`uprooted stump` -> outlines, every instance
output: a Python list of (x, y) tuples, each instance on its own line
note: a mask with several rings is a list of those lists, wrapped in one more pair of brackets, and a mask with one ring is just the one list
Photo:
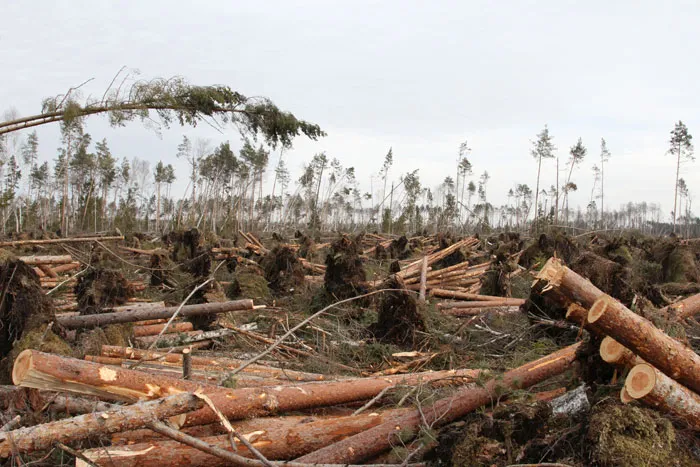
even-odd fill
[(149, 265), (151, 272), (150, 285), (155, 286), (165, 285), (171, 287), (175, 286), (170, 277), (175, 267), (173, 262), (169, 257), (168, 251), (163, 249), (158, 249), (153, 252), (150, 258)]
[(75, 287), (79, 310), (81, 314), (85, 315), (101, 313), (103, 308), (117, 306), (125, 304), (134, 294), (134, 289), (119, 271), (111, 269), (95, 268), (91, 268), (84, 275), (80, 276)]
[(630, 269), (616, 262), (603, 257), (591, 252), (584, 252), (571, 263), (571, 269), (580, 275), (587, 278), (594, 285), (607, 294), (615, 297), (627, 305), (631, 303), (635, 295), (635, 291), (630, 288), (631, 279), (630, 276)]
[(366, 273), (360, 255), (362, 252), (360, 238), (351, 238), (347, 235), (343, 235), (332, 243), (330, 252), (327, 256), (325, 261), (326, 269), (324, 280), (325, 290), (332, 296), (338, 299), (344, 299), (356, 296), (367, 292), (366, 278)]
[(378, 321), (370, 326), (369, 330), (379, 341), (406, 347), (414, 347), (418, 340), (418, 332), (426, 332), (426, 323), (418, 308), (414, 294), (406, 290), (402, 280), (392, 275), (380, 288), (385, 289), (400, 289), (395, 291), (383, 292), (378, 302)]
[(0, 374), (0, 380), (9, 381), (9, 375), (14, 358), (19, 352), (12, 349), (21, 347), (27, 348), (44, 343), (50, 350), (55, 350), (53, 344), (67, 346), (52, 330), (47, 328), (49, 323), (55, 321), (55, 316), (52, 301), (42, 290), (39, 278), (32, 268), (3, 250), (0, 250), (0, 283), (3, 287), (0, 297)]
[[(467, 259), (461, 249), (458, 249), (433, 264), (434, 269), (440, 269), (452, 266), (463, 262)], [(459, 239), (455, 239), (449, 234), (438, 234), (438, 242), (441, 251), (456, 243), (460, 240)]]
[(288, 293), (303, 286), (305, 282), (305, 277), (303, 267), (293, 250), (287, 246), (276, 246), (262, 259), (261, 266), (265, 273), (265, 277), (269, 284), (270, 288), (279, 293)]
[(164, 239), (164, 243), (172, 245), (172, 249), (171, 258), (174, 262), (179, 264), (182, 270), (196, 277), (205, 277), (210, 273), (211, 267), (211, 255), (202, 247), (203, 239), (201, 234), (198, 229), (193, 228), (186, 231), (170, 232)]
[(572, 260), (578, 256), (579, 252), (578, 246), (574, 243), (570, 237), (560, 233), (556, 233), (550, 236), (546, 234), (541, 234), (538, 239), (526, 248), (520, 256), (519, 264), (524, 267), (530, 268), (539, 263), (540, 266), (544, 264), (546, 260), (555, 255), (563, 260), (566, 264), (570, 264)]
[(406, 236), (402, 234), (402, 236), (396, 239), (392, 240), (388, 248), (388, 252), (391, 259), (397, 259), (401, 260), (406, 259), (412, 255), (413, 250)]

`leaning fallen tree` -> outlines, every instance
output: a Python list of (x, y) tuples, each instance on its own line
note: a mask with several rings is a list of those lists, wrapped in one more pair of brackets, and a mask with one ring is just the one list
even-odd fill
[(157, 309), (136, 309), (129, 311), (85, 315), (57, 317), (57, 323), (66, 328), (73, 329), (89, 328), (108, 325), (135, 322), (155, 319), (170, 318), (179, 310), (178, 315), (182, 317), (191, 317), (239, 311), (246, 311), (255, 309), (253, 301), (248, 299), (217, 303), (209, 303), (193, 305), (186, 305), (179, 307), (169, 307)]
[(461, 417), (478, 408), (491, 402), (505, 391), (526, 388), (568, 370), (576, 359), (576, 354), (582, 343), (577, 343), (547, 356), (507, 372), (500, 377), (493, 379), (482, 385), (472, 385), (462, 388), (451, 395), (437, 401), (431, 406), (414, 410), (394, 421), (387, 422), (297, 459), (296, 462), (312, 464), (331, 463), (355, 463), (364, 461), (385, 451), (393, 445), (407, 442), (416, 436), (421, 425), (426, 424), (431, 427), (443, 425)]
[[(247, 420), (242, 423), (234, 423), (234, 429), (269, 460), (290, 460), (309, 453), (350, 436), (374, 427), (382, 423), (394, 421), (410, 409), (395, 409), (386, 411), (341, 417), (324, 417), (320, 418), (306, 417), (289, 417)], [(83, 451), (83, 456), (98, 465), (108, 465), (112, 467), (135, 467), (158, 459), (158, 465), (170, 467), (203, 466), (209, 467), (230, 465), (227, 461), (174, 441), (167, 441), (158, 439), (135, 444), (98, 448)], [(207, 443), (226, 450), (231, 450), (232, 443), (230, 437), (226, 434), (201, 438)], [(234, 438), (233, 443), (238, 454), (247, 457), (255, 457), (238, 438)]]
[(102, 412), (93, 413), (2, 433), (0, 433), (0, 457), (7, 457), (13, 454), (19, 454), (50, 449), (57, 442), (72, 444), (77, 441), (123, 431), (137, 429), (148, 425), (151, 421), (175, 416), (195, 410), (203, 406), (203, 401), (189, 392), (169, 396), (162, 399), (138, 403), (128, 406), (118, 407)]
[[(340, 404), (370, 399), (386, 389), (395, 386), (408, 386), (441, 381), (458, 384), (471, 381), (480, 374), (480, 370), (453, 370), (353, 379), (334, 382), (312, 383), (256, 388), (230, 389), (111, 366), (25, 349), (15, 361), (12, 377), (16, 385), (41, 389), (74, 392), (93, 395), (110, 400), (130, 401), (159, 398), (170, 394), (200, 390), (209, 397), (225, 417), (232, 419), (239, 419), (274, 414), (274, 413)], [(195, 426), (214, 422), (219, 419), (208, 407), (187, 414), (180, 422), (179, 426)]]

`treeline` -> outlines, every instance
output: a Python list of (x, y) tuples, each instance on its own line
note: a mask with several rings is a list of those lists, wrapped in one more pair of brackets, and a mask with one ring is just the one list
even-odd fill
[[(466, 141), (460, 146), (454, 173), (448, 175), (438, 187), (424, 187), (417, 170), (395, 174), (393, 150), (387, 153), (379, 169), (379, 179), (365, 192), (361, 191), (354, 169), (323, 153), (314, 155), (304, 167), (299, 177), (293, 182), (281, 150), (272, 155), (268, 147), (244, 139), (237, 150), (228, 141), (215, 145), (208, 140), (183, 138), (174, 155), (187, 163), (188, 171), (177, 175), (172, 165), (112, 155), (107, 139), (95, 140), (86, 132), (80, 119), (61, 123), (61, 144), (52, 161), (40, 161), (37, 133), (13, 133), (0, 139), (0, 213), (3, 233), (38, 230), (59, 231), (63, 234), (119, 229), (123, 231), (166, 231), (187, 226), (197, 226), (219, 233), (234, 232), (239, 229), (255, 230), (332, 229), (347, 230), (370, 229), (396, 233), (428, 231), (474, 231), (542, 229), (551, 225), (567, 227), (573, 231), (596, 229), (636, 229), (651, 233), (664, 233), (670, 227), (663, 223), (660, 205), (652, 203), (628, 203), (616, 209), (603, 211), (604, 179), (597, 163), (592, 170), (593, 187), (586, 210), (569, 208), (569, 193), (577, 189), (574, 177), (587, 152), (580, 139), (571, 149), (560, 184), (540, 189), (538, 195), (527, 184), (517, 183), (508, 191), (505, 204), (495, 205), (488, 200), (489, 175), (486, 171), (475, 177)], [(700, 220), (692, 215), (686, 183), (680, 178), (679, 200), (683, 215), (679, 216), (679, 233), (690, 236), (699, 234)], [(539, 168), (541, 159), (551, 158), (554, 148), (546, 127), (532, 147)], [(603, 139), (599, 161), (602, 168), (610, 156)], [(173, 193), (173, 185), (178, 175), (182, 180), (183, 192)], [(537, 215), (533, 212), (535, 200), (538, 206)]]

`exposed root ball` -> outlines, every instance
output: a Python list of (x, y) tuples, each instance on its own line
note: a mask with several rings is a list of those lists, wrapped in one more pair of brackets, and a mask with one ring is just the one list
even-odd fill
[[(452, 253), (444, 258), (438, 261), (433, 265), (434, 269), (440, 269), (452, 266), (465, 261), (466, 257), (461, 250), (457, 250)], [(449, 234), (438, 234), (438, 239), (439, 245), (441, 250), (446, 248), (450, 246), (459, 240), (454, 238)]]
[(389, 246), (389, 254), (392, 259), (398, 259), (402, 260), (408, 258), (412, 253), (412, 248), (406, 236), (403, 235), (397, 239), (394, 239)]
[(167, 242), (172, 244), (172, 260), (180, 265), (182, 270), (191, 274), (196, 277), (204, 277), (208, 275), (211, 269), (211, 256), (202, 246), (202, 237), (198, 229), (194, 228), (190, 230), (179, 232), (171, 232), (167, 238)]
[(634, 292), (630, 287), (630, 270), (618, 263), (597, 255), (591, 252), (583, 252), (571, 265), (571, 269), (584, 277), (588, 278), (593, 284), (607, 294), (617, 298), (628, 306), (634, 298)]
[(39, 279), (33, 269), (0, 249), (0, 283), (2, 287), (0, 291), (0, 359), (10, 352), (15, 341), (21, 338), (24, 332), (37, 328), (44, 324), (55, 320), (53, 307), (50, 299), (44, 293), (41, 287)]
[(134, 291), (122, 274), (118, 271), (110, 269), (92, 268), (83, 275), (79, 277), (78, 282), (75, 288), (80, 313), (84, 315), (100, 313), (104, 307), (118, 306), (124, 304), (134, 295)]
[(174, 284), (169, 279), (170, 272), (172, 271), (174, 264), (169, 258), (167, 250), (159, 249), (154, 251), (150, 258), (149, 264), (149, 268), (151, 268), (151, 272), (150, 285), (155, 286), (167, 285), (172, 287)]
[[(416, 300), (413, 294), (407, 291), (383, 292), (378, 305), (378, 321), (369, 328), (376, 338), (384, 343), (390, 343), (406, 347), (413, 347), (418, 340), (417, 333), (426, 331), (426, 323), (417, 306)], [(386, 289), (405, 289), (403, 282), (394, 275), (381, 286)]]
[(366, 292), (366, 275), (360, 254), (361, 252), (361, 243), (359, 238), (353, 239), (344, 235), (332, 243), (330, 253), (327, 255), (325, 264), (327, 266), (324, 279), (325, 288), (328, 293), (339, 299), (346, 299)]
[(294, 251), (290, 248), (286, 246), (277, 246), (270, 251), (262, 260), (261, 265), (265, 273), (265, 277), (273, 290), (279, 293), (288, 293), (303, 286), (305, 281), (303, 268)]

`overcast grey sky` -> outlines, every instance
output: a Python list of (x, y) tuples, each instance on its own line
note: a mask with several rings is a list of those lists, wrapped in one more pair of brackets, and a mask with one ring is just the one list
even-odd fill
[[(0, 112), (14, 106), (22, 116), (40, 112), (40, 101), (94, 76), (86, 91), (100, 94), (122, 65), (140, 70), (144, 78), (180, 75), (197, 84), (225, 84), (245, 94), (266, 96), (297, 116), (320, 124), (329, 135), (318, 142), (297, 139), (294, 150), (284, 155), (294, 175), (314, 153), (324, 151), (356, 169), (365, 191), (389, 147), (394, 147), (394, 176), (418, 168), (424, 183), (436, 187), (455, 165), (459, 143), (468, 139), (476, 179), (486, 169), (492, 177), (486, 190), (493, 204), (505, 203), (505, 194), (516, 182), (535, 186), (536, 166), (529, 153), (532, 138), (548, 123), (562, 162), (579, 135), (590, 152), (572, 179), (580, 186), (570, 203), (585, 208), (591, 193), (591, 166), (598, 162), (600, 137), (605, 137), (612, 153), (606, 184), (607, 207), (630, 201), (660, 202), (666, 215), (672, 207), (675, 164), (671, 156), (664, 156), (673, 123), (681, 118), (693, 133), (700, 131), (697, 46), (700, 41), (700, 1), (412, 1), (144, 1), (37, 1), (1, 0), (0, 5)], [(160, 137), (136, 123), (112, 130), (102, 118), (90, 118), (86, 127), (96, 140), (106, 136), (116, 156), (173, 162), (182, 181), (185, 167), (173, 157), (182, 135), (210, 138), (216, 143), (227, 139), (239, 147), (239, 135), (232, 129), (221, 135), (208, 128), (175, 128)], [(54, 159), (59, 141), (57, 125), (39, 129), (41, 157)], [(682, 168), (694, 196), (698, 196), (699, 162)], [(542, 186), (554, 183), (554, 164), (545, 163)]]

